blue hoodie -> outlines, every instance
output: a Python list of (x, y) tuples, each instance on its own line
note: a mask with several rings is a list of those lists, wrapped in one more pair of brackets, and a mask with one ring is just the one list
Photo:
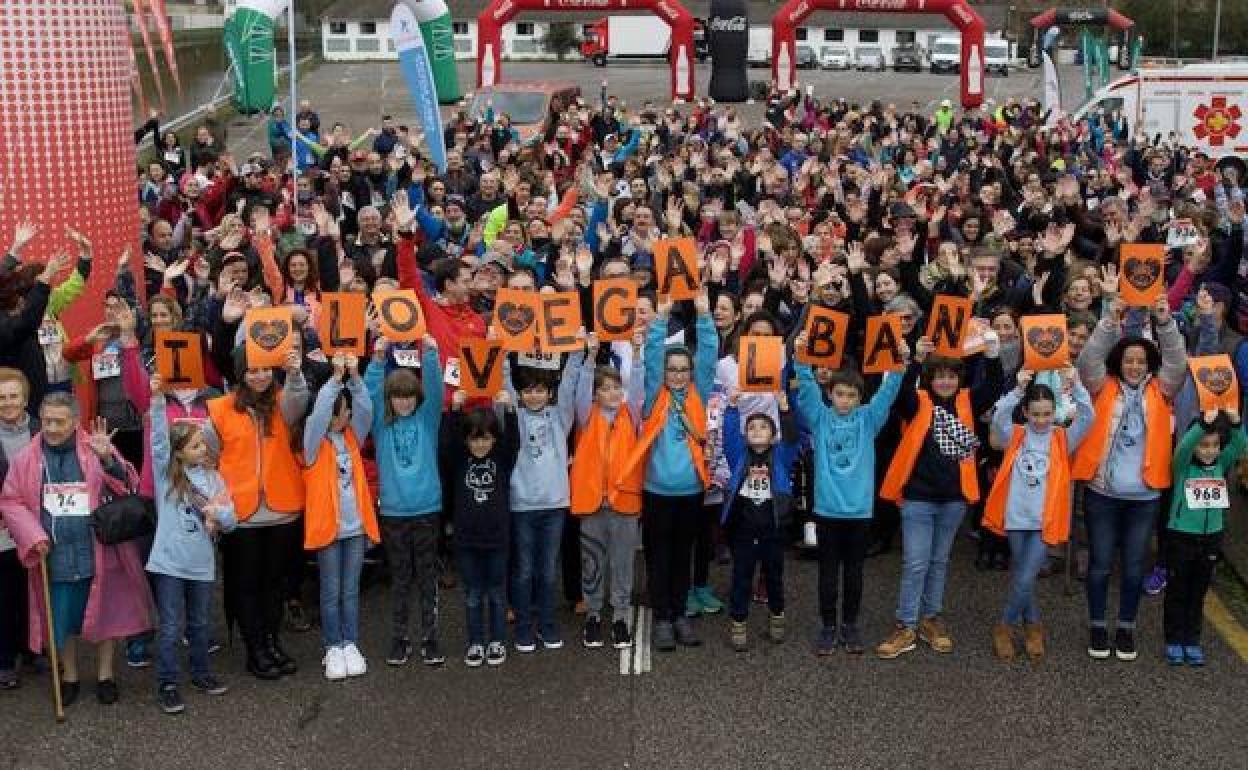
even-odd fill
[(798, 376), (798, 410), (811, 427), (811, 437), (814, 449), (814, 465), (815, 515), (827, 518), (869, 519), (872, 515), (875, 496), (875, 438), (886, 421), (903, 379), (900, 373), (890, 372), (885, 375), (879, 388), (869, 403), (857, 407), (845, 416), (839, 415), (833, 406), (825, 402), (822, 388), (815, 380), (810, 365), (799, 362), (794, 365)]
[[(701, 495), (704, 490), (688, 448), (683, 420), (675, 412), (683, 407), (686, 390), (671, 392), (671, 413), (650, 451), (645, 478), (644, 489), (655, 494), (670, 496)], [(695, 326), (697, 346), (693, 359), (692, 383), (704, 406), (713, 388), (719, 341), (712, 317), (707, 313), (698, 315)], [(665, 379), (664, 371), (667, 352), (680, 346), (666, 347), (667, 317), (657, 316), (649, 325), (644, 353), (646, 395), (643, 414), (649, 417)]]
[[(773, 508), (775, 516), (776, 529), (781, 532), (787, 524), (791, 514), (793, 492), (792, 485), (792, 470), (801, 452), (800, 437), (796, 424), (795, 416), (789, 412), (780, 412), (780, 425), (775, 426), (780, 432), (777, 442), (770, 449), (770, 476)], [(730, 481), (725, 490), (720, 523), (726, 525), (745, 476), (750, 453), (748, 444), (745, 438), (739, 410), (736, 406), (729, 406), (724, 413), (723, 437), (724, 453), (731, 474)]]
[(444, 390), (438, 352), (435, 348), (425, 347), (422, 356), (421, 371), (424, 399), (412, 414), (387, 423), (384, 390), (385, 364), (371, 361), (365, 374), (365, 384), (374, 405), (373, 433), (380, 488), (380, 516), (411, 517), (439, 512), (442, 508), (442, 493), (438, 468), (438, 440)]

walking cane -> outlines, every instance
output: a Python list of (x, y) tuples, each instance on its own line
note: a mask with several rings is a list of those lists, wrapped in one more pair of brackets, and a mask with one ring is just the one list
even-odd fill
[(45, 617), (47, 632), (45, 636), (48, 651), (53, 689), (55, 712), (57, 722), (64, 722), (65, 718), (61, 687), (58, 654), (55, 639), (52, 610), (50, 598), (50, 585), (46, 553), (41, 560), (41, 569), (43, 596), (45, 607)]

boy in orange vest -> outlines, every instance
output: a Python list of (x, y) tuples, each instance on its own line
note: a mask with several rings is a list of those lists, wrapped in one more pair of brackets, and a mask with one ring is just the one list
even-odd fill
[[(629, 623), (634, 575), (634, 553), (639, 540), (642, 470), (640, 464), (625, 474), (623, 460), (632, 452), (637, 440), (645, 384), (640, 371), (633, 371), (626, 388), (616, 367), (595, 364), (598, 345), (596, 334), (587, 339), (588, 350), (576, 391), (578, 438), (571, 468), (571, 514), (580, 517), (580, 540), (582, 563), (581, 583), (588, 610), (582, 633), (582, 644), (589, 649), (605, 645), (602, 619), (606, 577), (610, 573), (613, 617), (611, 628), (612, 646), (617, 649), (629, 648), (633, 642)], [(640, 350), (641, 331), (634, 338), (634, 355)]]
[[(992, 628), (993, 652), (1005, 662), (1016, 658), (1014, 630), (1022, 625), (1027, 656), (1036, 662), (1045, 656), (1045, 641), (1034, 591), (1035, 582), (1046, 557), (1046, 547), (1062, 544), (1069, 538), (1072, 489), (1070, 458), (1094, 420), (1091, 399), (1072, 367), (1061, 371), (1062, 388), (1074, 401), (1076, 413), (1069, 429), (1056, 425), (1057, 396), (1049, 386), (1033, 383), (1033, 372), (1024, 369), (1017, 374), (1017, 387), (1000, 398), (992, 421), (991, 444), (1006, 453), (986, 503), (982, 525), (996, 535), (1008, 537), (1012, 571), (1011, 585), (1001, 621)], [(1013, 414), (1021, 401), (1025, 425), (1014, 425)]]

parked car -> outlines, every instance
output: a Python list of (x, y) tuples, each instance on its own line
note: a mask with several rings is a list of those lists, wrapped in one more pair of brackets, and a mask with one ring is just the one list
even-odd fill
[(893, 50), (892, 57), (892, 66), (895, 71), (909, 70), (915, 72), (921, 72), (923, 65), (923, 58), (921, 50), (913, 43), (897, 45)]
[(814, 48), (808, 45), (797, 44), (795, 47), (796, 69), (817, 69), (819, 65), (817, 57)]
[(510, 116), (512, 126), (519, 134), (522, 142), (526, 144), (541, 139), (540, 132), (550, 112), (552, 101), (556, 99), (564, 106), (574, 102), (581, 94), (580, 87), (572, 81), (513, 81), (485, 87), (470, 96), (469, 114), (480, 121), (491, 106), (495, 115), (506, 114)]
[(886, 67), (883, 50), (876, 46), (866, 46), (855, 49), (855, 68), (859, 70), (866, 70), (883, 71)]
[(831, 45), (822, 47), (820, 56), (822, 68), (828, 70), (849, 70), (853, 65), (853, 61), (851, 53), (847, 47), (838, 45)]

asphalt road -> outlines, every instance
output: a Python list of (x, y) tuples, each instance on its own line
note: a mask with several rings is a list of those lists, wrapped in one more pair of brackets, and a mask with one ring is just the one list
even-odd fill
[[(401, 122), (413, 124), (416, 114), (396, 62), (323, 63), (299, 79), (299, 99), (310, 99), (321, 114), (323, 125), (342, 120), (358, 133), (372, 125), (379, 125), (381, 115), (392, 114)], [(800, 84), (811, 83), (821, 98), (842, 97), (865, 104), (876, 99), (908, 109), (914, 100), (928, 113), (946, 97), (958, 105), (959, 77), (947, 74), (805, 70), (798, 72)], [(610, 91), (634, 107), (649, 99), (659, 103), (670, 100), (668, 67), (664, 62), (613, 63), (602, 69), (579, 62), (505, 62), (503, 80), (538, 79), (576, 81), (587, 98), (596, 98), (603, 78), (608, 80)], [(1000, 102), (1009, 98), (1042, 98), (1042, 81), (1038, 70), (1022, 69), (1008, 77), (990, 76), (985, 78), (985, 95)], [(263, 116), (243, 116), (231, 121), (229, 144), (239, 158), (252, 151), (268, 152)], [(1062, 67), (1060, 73), (1069, 110), (1081, 104), (1083, 88), (1079, 67)], [(763, 104), (740, 104), (737, 109), (748, 124), (762, 120)], [(461, 62), (459, 69), (462, 87), (469, 92), (475, 85), (474, 62)], [(697, 93), (705, 94), (710, 78), (709, 64), (697, 66)], [(770, 80), (770, 69), (749, 69), (750, 80)]]
[[(343, 768), (722, 768), (1114, 768), (1243, 768), (1248, 739), (1241, 727), (1245, 666), (1211, 629), (1207, 633), (1207, 669), (1167, 669), (1160, 655), (1160, 600), (1146, 598), (1140, 620), (1140, 657), (1135, 663), (1090, 660), (1085, 653), (1083, 594), (1064, 596), (1060, 576), (1042, 581), (1041, 610), (1051, 629), (1050, 657), (1040, 665), (1000, 663), (991, 656), (988, 634), (1003, 602), (1007, 575), (971, 569), (972, 543), (960, 539), (950, 580), (947, 616), (959, 644), (953, 655), (939, 656), (924, 647), (894, 662), (844, 655), (817, 659), (809, 646), (816, 628), (814, 563), (789, 560), (787, 582), (791, 640), (777, 647), (761, 640), (766, 612), (756, 604), (750, 619), (754, 647), (742, 655), (729, 649), (724, 617), (700, 620), (705, 646), (652, 655), (650, 673), (621, 675), (619, 654), (610, 648), (588, 651), (575, 642), (576, 620), (564, 609), (565, 649), (525, 656), (512, 652), (503, 667), (468, 670), (459, 661), (464, 635), (459, 591), (443, 592), (444, 643), (450, 658), (445, 668), (430, 671), (414, 661), (402, 670), (385, 667), (387, 588), (375, 585), (363, 596), (363, 649), (373, 667), (363, 679), (328, 684), (320, 675), (317, 633), (286, 636), (302, 667), (297, 677), (278, 684), (259, 682), (243, 673), (241, 650), (227, 648), (214, 658), (217, 673), (234, 688), (215, 700), (186, 690), (187, 712), (168, 717), (155, 708), (152, 671), (120, 668), (121, 704), (98, 706), (88, 685), (63, 726), (53, 723), (48, 678), (27, 677), (21, 690), (0, 695), (0, 768)], [(896, 596), (899, 555), (895, 553), (868, 562), (863, 624), (872, 642), (887, 633)], [(723, 595), (728, 578), (727, 567), (713, 567), (712, 581)]]

